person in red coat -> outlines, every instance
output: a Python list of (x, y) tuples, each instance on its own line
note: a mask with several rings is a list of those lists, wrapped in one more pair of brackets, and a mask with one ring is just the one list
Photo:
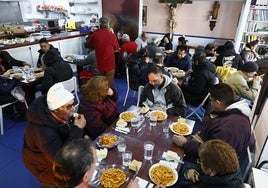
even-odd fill
[(127, 52), (127, 55), (137, 52), (137, 43), (136, 43), (132, 41), (130, 41), (130, 38), (128, 34), (123, 34), (122, 37), (123, 45), (122, 43), (120, 51), (120, 55), (121, 59), (123, 57), (123, 53), (126, 52)]
[(118, 109), (117, 111), (116, 101), (118, 97), (118, 93), (112, 89), (108, 85), (108, 80), (103, 76), (96, 76), (91, 78), (88, 82), (81, 87), (82, 96), (79, 107), (78, 112), (84, 115), (87, 122), (86, 126), (84, 130), (86, 135), (88, 135), (93, 141), (101, 134), (118, 118), (119, 114)]
[(96, 57), (97, 64), (96, 65), (100, 75), (107, 77), (109, 85), (109, 87), (112, 85), (114, 77), (116, 65), (115, 62), (115, 51), (119, 51), (119, 44), (116, 36), (109, 28), (109, 22), (108, 18), (104, 17), (103, 17), (99, 19), (99, 24), (100, 28), (89, 34), (87, 41), (87, 47), (95, 49)]

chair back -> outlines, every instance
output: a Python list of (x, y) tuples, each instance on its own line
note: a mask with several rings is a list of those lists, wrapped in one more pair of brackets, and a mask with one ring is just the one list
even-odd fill
[(78, 105), (79, 107), (80, 100), (78, 96), (78, 90), (77, 79), (74, 75), (71, 79), (61, 82), (63, 85), (65, 89), (74, 94), (75, 99), (76, 103), (75, 108), (76, 112), (78, 109)]
[(25, 99), (22, 101), (16, 100), (12, 102), (0, 105), (0, 132), (2, 136), (4, 134), (3, 115), (3, 108), (7, 107), (8, 106), (13, 105), (15, 103), (20, 102), (24, 102), (26, 109), (28, 109), (28, 105), (26, 100)]
[(246, 182), (248, 178), (249, 173), (252, 166), (252, 160), (249, 147), (247, 147), (247, 149), (244, 154), (241, 154), (243, 155), (239, 157), (240, 168), (242, 177), (244, 182)]
[(138, 89), (137, 103), (137, 106), (139, 106), (140, 98), (142, 92), (144, 88), (144, 86), (140, 85)]

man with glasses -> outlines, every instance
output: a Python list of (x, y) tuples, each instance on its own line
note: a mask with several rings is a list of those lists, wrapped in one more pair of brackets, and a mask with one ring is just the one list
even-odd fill
[(242, 159), (246, 152), (248, 145), (254, 145), (254, 139), (251, 133), (251, 129), (249, 120), (249, 116), (251, 111), (248, 105), (245, 101), (241, 101), (235, 102), (232, 88), (228, 85), (223, 83), (212, 86), (210, 90), (210, 101), (213, 113), (207, 116), (205, 116), (202, 122), (204, 128), (197, 134), (192, 136), (191, 140), (186, 138), (187, 137), (174, 135), (173, 138), (175, 144), (183, 148), (186, 155), (188, 159), (192, 159), (196, 160), (198, 157), (198, 151), (200, 144), (206, 141), (213, 139), (219, 139), (224, 141), (230, 144), (236, 151), (238, 156)]
[(47, 94), (40, 97), (33, 101), (27, 112), (27, 118), (28, 122), (25, 129), (24, 140), (22, 151), (23, 158), (25, 166), (35, 175), (42, 184), (55, 186), (52, 166), (55, 154), (61, 147), (69, 141), (78, 138), (82, 138), (84, 133), (83, 129), (86, 124), (86, 120), (82, 114), (74, 118), (73, 115), (75, 110), (74, 105), (74, 98), (73, 94), (66, 90), (61, 83), (55, 83), (49, 90)]
[(166, 112), (168, 113), (166, 114), (172, 114), (178, 116), (183, 116), (186, 108), (186, 105), (183, 94), (179, 86), (175, 85), (168, 76), (163, 74), (162, 71), (161, 67), (160, 67), (156, 65), (151, 65), (148, 72), (148, 77), (149, 83), (146, 84), (141, 94), (140, 102), (139, 106), (147, 106), (151, 109), (156, 110), (162, 110)]

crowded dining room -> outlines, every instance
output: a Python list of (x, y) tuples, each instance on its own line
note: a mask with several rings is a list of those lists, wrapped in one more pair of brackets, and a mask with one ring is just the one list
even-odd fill
[(55, 188), (172, 188), (210, 187), (215, 188), (265, 188), (268, 180), (268, 122), (266, 116), (268, 112), (268, 0), (86, 0), (0, 0), (0, 168), (0, 187)]

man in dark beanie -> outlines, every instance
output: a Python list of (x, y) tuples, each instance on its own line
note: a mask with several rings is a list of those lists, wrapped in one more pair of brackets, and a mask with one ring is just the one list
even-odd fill
[(259, 89), (260, 89), (260, 83), (261, 79), (256, 73), (258, 70), (258, 65), (254, 62), (247, 62), (242, 66), (240, 70), (232, 74), (225, 82), (227, 84), (231, 86), (234, 92), (235, 98), (236, 100), (242, 98), (249, 99), (247, 100), (254, 101), (255, 99), (257, 94)]
[(42, 58), (43, 61), (45, 66), (45, 70), (44, 75), (41, 86), (38, 86), (37, 90), (42, 90), (40, 91), (44, 94), (47, 93), (47, 92), (51, 86), (58, 82), (61, 82), (72, 78), (73, 77), (73, 73), (72, 69), (68, 63), (63, 62), (61, 56), (60, 58), (59, 54), (52, 50), (50, 50), (46, 52)]

